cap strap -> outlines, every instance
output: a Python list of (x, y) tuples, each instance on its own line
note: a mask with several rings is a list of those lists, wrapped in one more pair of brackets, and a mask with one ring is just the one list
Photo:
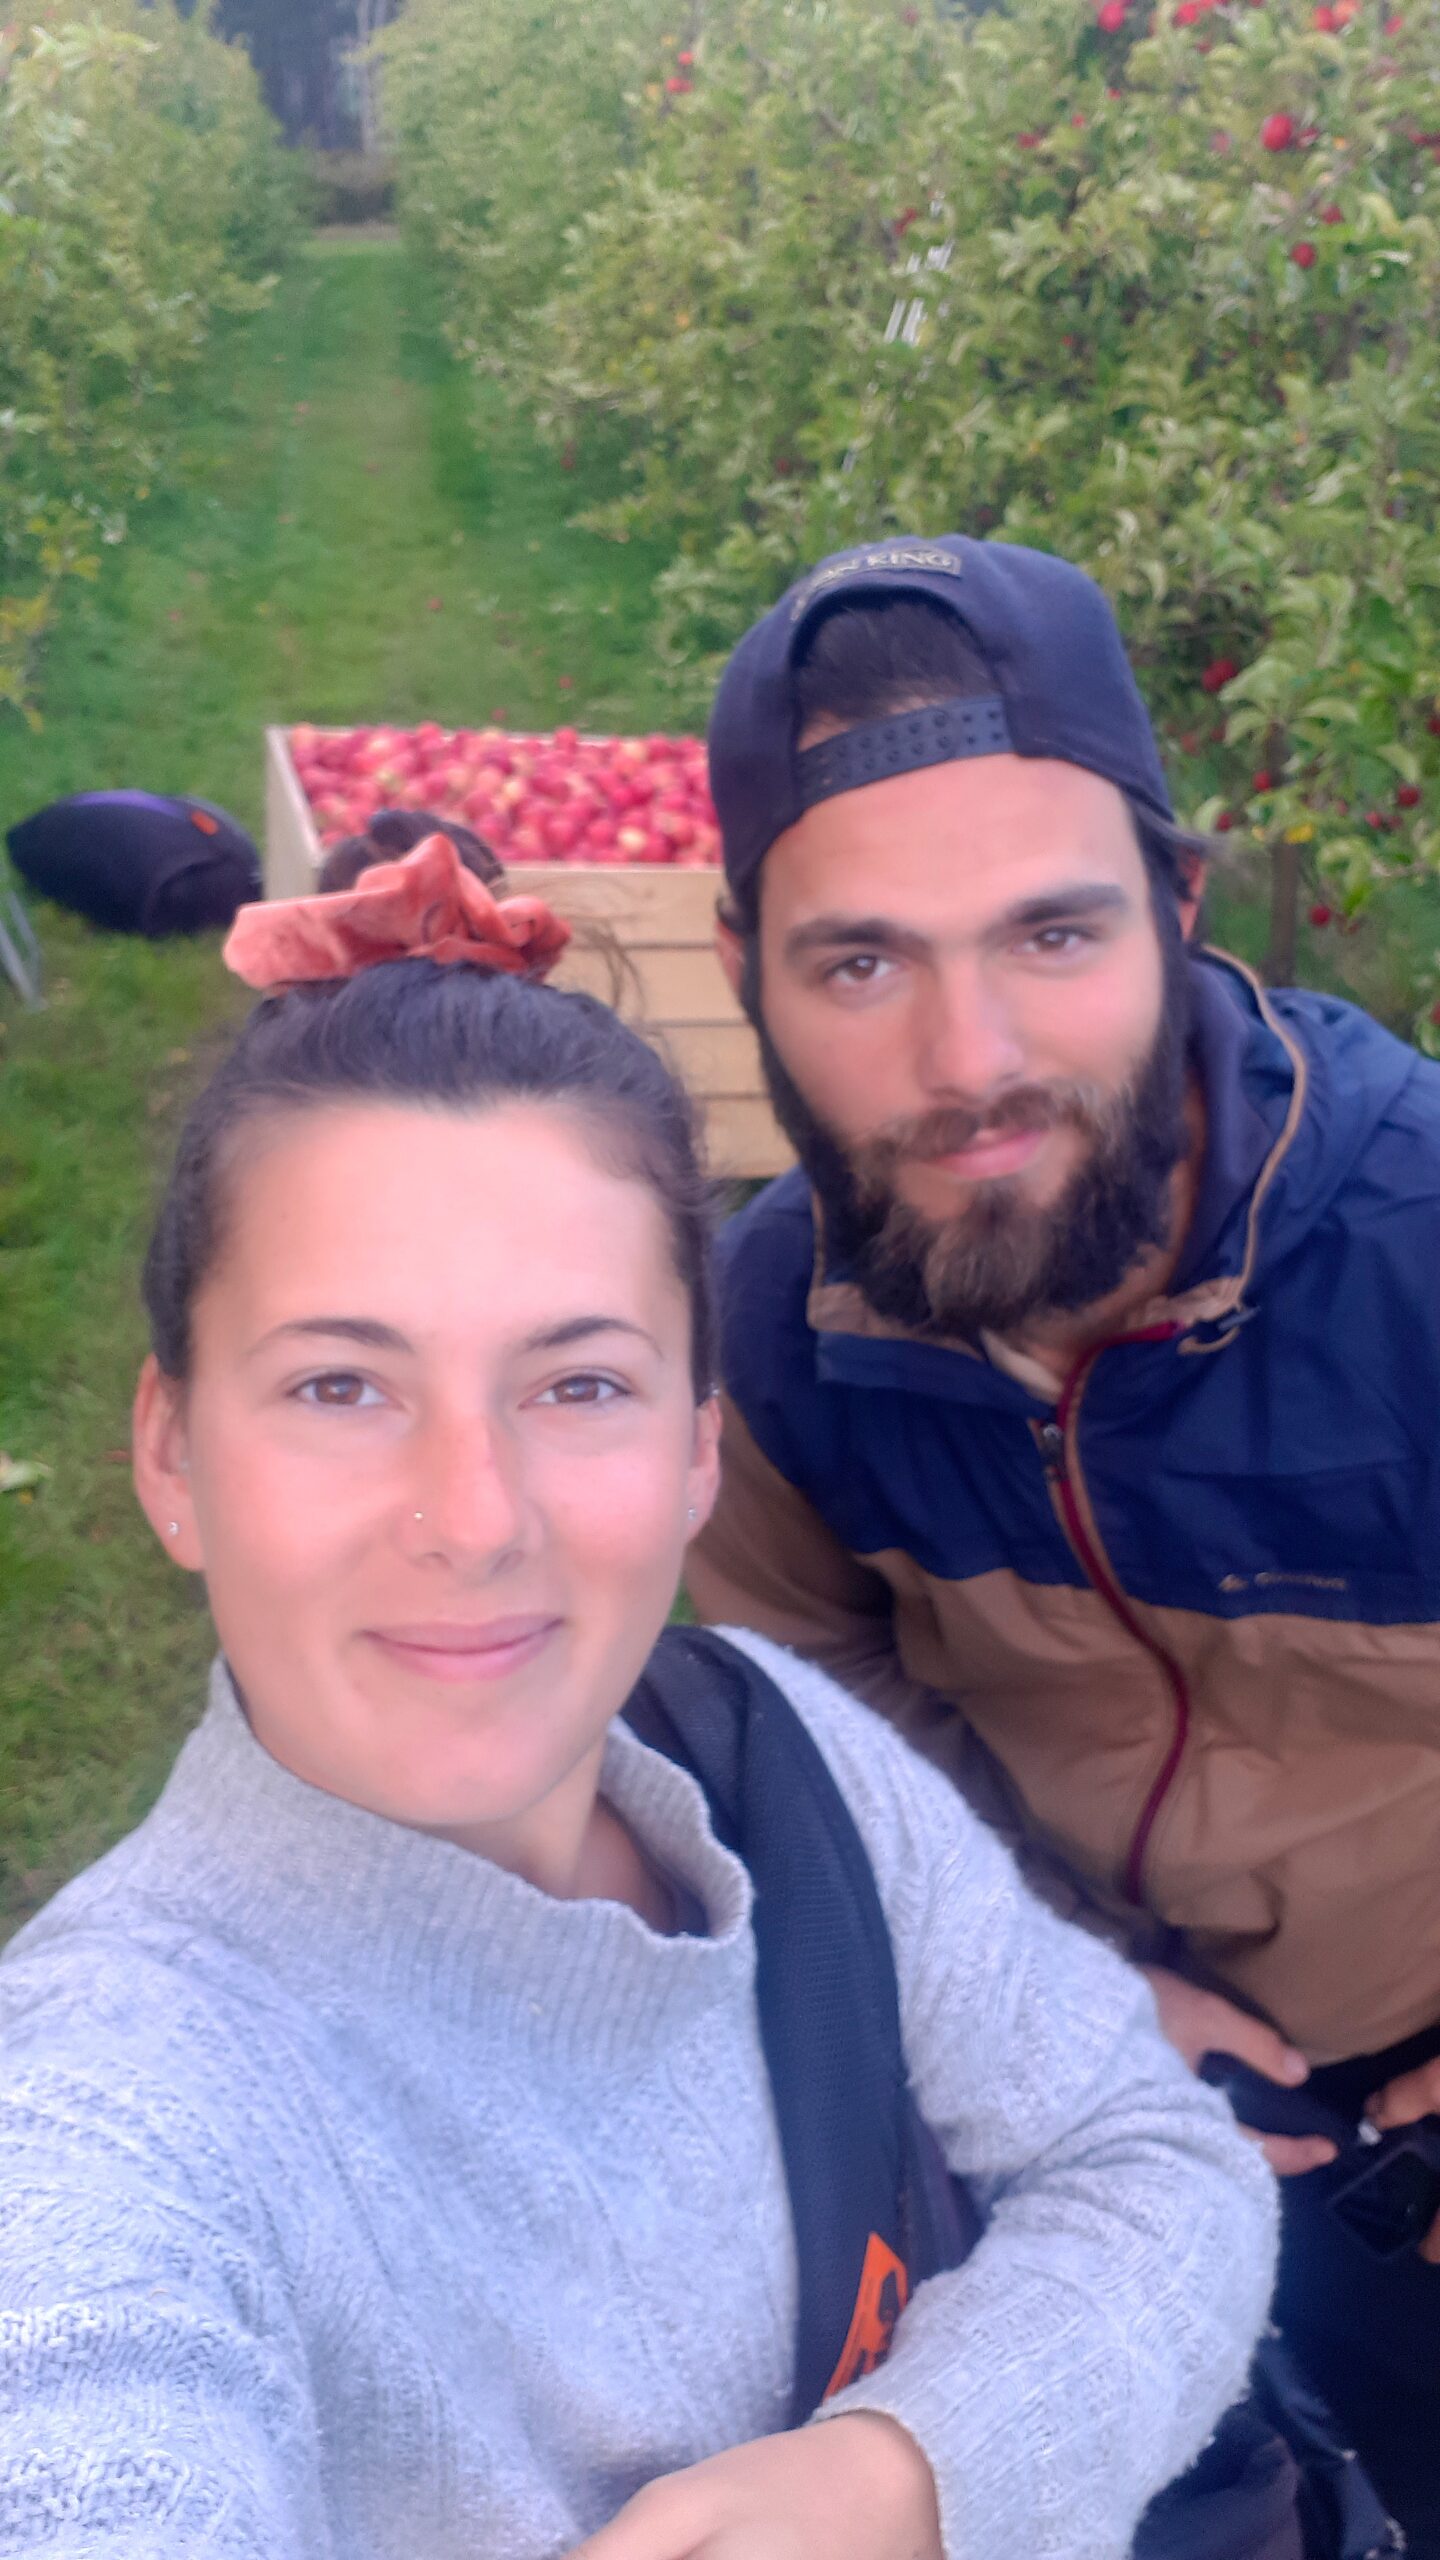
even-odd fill
[(953, 760), (1014, 751), (1003, 701), (999, 694), (963, 697), (863, 723), (798, 754), (796, 769), (802, 808), (808, 809), (823, 800), (880, 779)]

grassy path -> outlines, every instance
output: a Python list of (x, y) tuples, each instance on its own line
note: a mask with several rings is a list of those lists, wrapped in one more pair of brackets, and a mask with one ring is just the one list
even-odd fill
[[(653, 725), (642, 638), (655, 562), (565, 529), (587, 492), (495, 409), (484, 408), (477, 456), (471, 384), (442, 358), (422, 285), (392, 242), (317, 241), (298, 262), (266, 317), (216, 352), (206, 406), (187, 421), (181, 470), (95, 584), (72, 599), (42, 674), (43, 730), (0, 733), (0, 827), (61, 792), (112, 785), (198, 791), (259, 827), (262, 726), (270, 719), (584, 719)], [(152, 1794), (192, 1713), (209, 1639), (198, 1587), (166, 1566), (135, 1510), (126, 1467), (127, 1402), (143, 1340), (134, 1285), (159, 1164), (207, 1055), (242, 1005), (210, 942), (150, 945), (97, 934), (51, 908), (41, 912), (51, 1004), (29, 1017), (0, 994), (0, 1447), (52, 1469), (36, 1497), (0, 1496), (0, 1935), (135, 1819)]]

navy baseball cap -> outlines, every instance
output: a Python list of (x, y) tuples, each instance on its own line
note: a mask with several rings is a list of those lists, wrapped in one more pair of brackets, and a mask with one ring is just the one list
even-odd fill
[[(719, 821), (727, 882), (746, 901), (770, 845), (818, 801), (890, 775), (957, 758), (1005, 752), (1074, 762), (1113, 783), (1131, 801), (1167, 823), (1174, 816), (1155, 738), (1108, 599), (1096, 583), (1069, 561), (1015, 545), (944, 535), (884, 540), (830, 556), (802, 577), (740, 642), (721, 679), (709, 726), (710, 785)], [(899, 597), (926, 598), (955, 615), (993, 676), (995, 691), (866, 722), (802, 753), (797, 746), (792, 671), (805, 633), (831, 606)]]

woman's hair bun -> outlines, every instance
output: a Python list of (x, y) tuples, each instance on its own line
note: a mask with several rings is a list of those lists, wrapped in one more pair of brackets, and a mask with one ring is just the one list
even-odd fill
[(240, 909), (224, 947), (225, 965), (251, 987), (262, 991), (327, 981), (342, 981), (383, 962), (416, 958), (536, 979), (546, 977), (571, 939), (570, 930), (538, 897), (497, 898), (464, 864), (451, 838), (435, 832), (401, 859), (372, 866), (349, 889), (297, 899), (259, 902)]

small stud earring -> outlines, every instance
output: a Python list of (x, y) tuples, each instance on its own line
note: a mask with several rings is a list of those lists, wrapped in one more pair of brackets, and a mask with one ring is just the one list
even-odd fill
[(422, 1523), (424, 1517), (423, 1512), (417, 1510), (413, 1515), (414, 1519), (417, 1523)]
[(172, 1537), (178, 1536), (180, 1527), (179, 1521), (171, 1520), (168, 1524), (168, 1534)]
[(698, 1511), (696, 1505), (691, 1505), (688, 1510), (687, 1519), (692, 1526), (696, 1521), (698, 1516)]

